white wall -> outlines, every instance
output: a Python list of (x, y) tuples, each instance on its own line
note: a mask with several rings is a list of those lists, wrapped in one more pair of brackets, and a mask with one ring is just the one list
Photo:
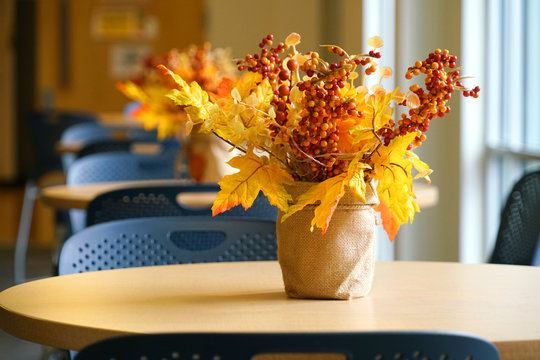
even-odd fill
[(246, 54), (260, 52), (258, 45), (262, 38), (269, 34), (273, 34), (275, 41), (283, 41), (290, 32), (297, 32), (303, 37), (298, 49), (302, 51), (316, 48), (320, 43), (321, 35), (320, 14), (321, 9), (319, 0), (275, 0), (271, 1), (253, 0), (207, 0), (204, 23), (205, 27), (205, 39), (211, 42), (213, 47), (231, 47), (234, 58), (243, 58)]

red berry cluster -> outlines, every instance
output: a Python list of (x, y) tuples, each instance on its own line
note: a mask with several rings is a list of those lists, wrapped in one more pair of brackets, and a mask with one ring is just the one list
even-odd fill
[[(420, 103), (418, 107), (409, 110), (408, 114), (403, 113), (395, 128), (395, 123), (391, 122), (388, 127), (383, 128), (378, 131), (378, 134), (383, 140), (384, 145), (388, 145), (391, 140), (397, 136), (413, 132), (421, 132), (425, 133), (428, 130), (431, 120), (436, 118), (441, 117), (450, 112), (450, 107), (446, 105), (455, 89), (463, 92), (465, 96), (477, 97), (480, 90), (478, 86), (471, 90), (466, 90), (460, 80), (458, 70), (448, 71), (444, 70), (447, 68), (453, 69), (456, 65), (457, 57), (449, 54), (448, 50), (443, 50), (437, 49), (431, 53), (425, 61), (416, 61), (415, 65), (409, 68), (405, 75), (406, 79), (412, 79), (413, 76), (417, 76), (421, 73), (425, 75), (425, 90), (416, 84), (410, 86), (409, 90), (418, 96)], [(419, 146), (427, 137), (423, 134), (419, 134), (415, 139), (412, 145)], [(400, 105), (406, 105), (404, 100)]]
[[(279, 56), (289, 49), (288, 45), (281, 42), (275, 47), (271, 47), (273, 44), (273, 35), (270, 34), (264, 38), (259, 45), (262, 49), (260, 54), (246, 55), (244, 60), (237, 60), (238, 70), (243, 71), (245, 70), (262, 74), (263, 79), (268, 78), (273, 88), (276, 89), (279, 84), (288, 79), (289, 73), (282, 67), (283, 59)], [(266, 48), (267, 46), (271, 48)]]
[(298, 89), (303, 92), (302, 100), (305, 110), (297, 127), (292, 131), (294, 144), (292, 150), (298, 158), (314, 157), (318, 159), (310, 163), (314, 180), (320, 181), (339, 174), (347, 170), (348, 160), (339, 159), (338, 143), (339, 139), (339, 123), (345, 115), (349, 117), (363, 117), (362, 112), (356, 110), (357, 105), (354, 98), (343, 96), (340, 91), (349, 79), (352, 69), (362, 62), (370, 62), (362, 59), (345, 57), (345, 52), (337, 47), (329, 47), (329, 50), (342, 58), (339, 62), (328, 64), (321, 60), (318, 53), (314, 52), (306, 54), (310, 56), (299, 69), (313, 78), (297, 83)]
[[(268, 79), (274, 91), (272, 103), (276, 110), (276, 124), (270, 126), (271, 135), (290, 145), (292, 153), (299, 159), (307, 160), (310, 164), (312, 176), (311, 180), (321, 181), (346, 171), (348, 161), (340, 159), (338, 150), (339, 134), (338, 124), (344, 115), (351, 117), (362, 117), (363, 113), (356, 110), (357, 104), (353, 98), (342, 96), (340, 91), (349, 79), (351, 72), (358, 66), (368, 66), (365, 71), (368, 75), (376, 70), (371, 58), (381, 58), (381, 53), (374, 51), (363, 57), (350, 57), (339, 47), (329, 45), (328, 50), (341, 58), (340, 62), (328, 63), (321, 59), (318, 53), (312, 52), (305, 54), (309, 57), (300, 67), (292, 52), (282, 56), (290, 47), (282, 42), (273, 48), (273, 35), (267, 35), (259, 45), (262, 49), (260, 54), (246, 55), (244, 59), (237, 62), (238, 69), (260, 73), (263, 79)], [(290, 136), (287, 133), (287, 121), (290, 102), (289, 97), (291, 90), (295, 86), (303, 93), (302, 100), (304, 107), (302, 117)], [(293, 72), (300, 70), (312, 79), (292, 83)]]

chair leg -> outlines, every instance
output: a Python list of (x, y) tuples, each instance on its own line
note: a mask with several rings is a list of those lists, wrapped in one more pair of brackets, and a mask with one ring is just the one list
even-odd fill
[(14, 258), (14, 279), (16, 284), (18, 284), (26, 281), (26, 258), (33, 213), (35, 200), (37, 199), (38, 189), (34, 181), (29, 180), (26, 184), (25, 189), (22, 209), (19, 226)]

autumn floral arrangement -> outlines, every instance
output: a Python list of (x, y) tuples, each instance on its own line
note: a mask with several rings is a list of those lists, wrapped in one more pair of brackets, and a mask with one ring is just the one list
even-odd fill
[[(300, 53), (297, 49), (301, 37), (294, 33), (275, 45), (271, 34), (260, 42), (261, 51), (237, 61), (238, 68), (244, 75), (235, 80), (224, 78), (215, 91), (205, 91), (203, 83), (193, 80), (167, 65), (157, 66), (172, 79), (173, 88), (166, 96), (189, 115), (188, 124), (198, 125), (201, 132), (214, 134), (242, 153), (228, 163), (239, 171), (219, 181), (221, 188), (212, 208), (215, 215), (239, 204), (248, 209), (261, 190), (283, 214), (282, 221), (309, 204), (316, 205), (310, 229), (317, 227), (325, 234), (335, 209), (347, 188), (364, 203), (368, 186), (374, 186), (380, 203), (375, 208), (381, 215), (383, 225), (390, 239), (394, 238), (400, 226), (412, 219), (419, 210), (412, 187), (414, 168), (417, 176), (429, 180), (430, 168), (412, 151), (421, 145), (432, 120), (444, 116), (451, 110), (447, 103), (455, 90), (463, 91), (465, 96), (478, 97), (479, 88), (467, 89), (462, 84), (456, 57), (445, 50), (436, 49), (425, 59), (408, 68), (406, 78), (424, 76), (423, 85), (414, 84), (404, 93), (398, 88), (386, 91), (380, 82), (368, 89), (365, 84), (366, 76), (377, 76), (381, 79), (391, 76), (391, 69), (377, 66), (383, 41), (378, 37), (369, 39), (368, 44), (372, 49), (368, 53), (351, 55), (338, 46), (324, 46), (339, 59), (328, 63), (316, 52)], [(299, 182), (309, 183), (309, 189), (294, 200), (287, 187)], [(394, 114), (400, 107), (404, 109), (395, 122)]]
[(117, 83), (117, 88), (129, 98), (140, 104), (131, 110), (129, 115), (144, 124), (145, 129), (150, 130), (157, 129), (159, 139), (181, 136), (186, 135), (187, 116), (169, 99), (164, 97), (174, 85), (169, 77), (165, 76), (156, 67), (160, 64), (166, 66), (187, 81), (195, 81), (206, 91), (215, 92), (223, 77), (234, 78), (238, 75), (228, 49), (212, 49), (208, 42), (200, 46), (192, 45), (183, 50), (173, 49), (163, 54), (151, 54), (142, 61), (136, 75), (129, 81)]

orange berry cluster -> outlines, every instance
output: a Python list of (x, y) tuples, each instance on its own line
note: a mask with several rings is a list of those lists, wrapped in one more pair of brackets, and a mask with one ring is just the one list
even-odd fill
[(328, 64), (321, 60), (318, 53), (314, 52), (308, 53), (309, 58), (299, 69), (313, 78), (300, 82), (296, 85), (303, 93), (302, 101), (305, 109), (302, 117), (298, 125), (293, 131), (293, 140), (296, 145), (291, 148), (298, 158), (307, 158), (312, 157), (318, 160), (310, 162), (311, 172), (315, 180), (321, 181), (346, 171), (348, 160), (340, 159), (338, 147), (339, 137), (339, 122), (345, 117), (363, 117), (362, 112), (356, 110), (357, 105), (354, 98), (341, 95), (340, 91), (349, 79), (352, 69), (363, 60), (344, 57), (344, 51), (336, 47), (329, 47), (329, 51), (333, 52), (342, 58), (339, 62)]
[[(431, 53), (425, 61), (417, 61), (413, 66), (409, 68), (405, 75), (406, 79), (412, 79), (412, 77), (421, 74), (425, 74), (425, 90), (416, 84), (411, 85), (409, 90), (417, 95), (420, 101), (420, 105), (416, 108), (409, 110), (408, 114), (403, 113), (395, 128), (395, 123), (390, 122), (389, 126), (379, 130), (378, 134), (383, 140), (384, 145), (388, 145), (391, 140), (397, 136), (413, 132), (417, 132), (418, 134), (410, 148), (419, 146), (427, 137), (423, 134), (428, 130), (431, 119), (439, 118), (450, 112), (450, 107), (446, 105), (455, 90), (463, 91), (464, 96), (471, 96), (477, 98), (480, 90), (478, 86), (470, 90), (464, 88), (460, 80), (458, 70), (448, 71), (444, 70), (447, 68), (453, 69), (456, 65), (457, 57), (449, 54), (448, 50), (443, 50), (437, 49)], [(400, 105), (406, 105), (404, 100)]]
[[(350, 57), (339, 47), (329, 45), (328, 50), (342, 58), (339, 62), (329, 64), (320, 58), (318, 53), (312, 52), (305, 54), (310, 57), (300, 66), (291, 52), (281, 57), (290, 47), (282, 42), (273, 48), (273, 35), (267, 35), (259, 45), (262, 49), (260, 54), (246, 55), (244, 59), (237, 62), (238, 69), (260, 73), (263, 79), (268, 78), (274, 91), (274, 97), (271, 103), (276, 109), (276, 125), (270, 125), (271, 136), (280, 138), (282, 142), (289, 144), (292, 152), (298, 159), (309, 161), (311, 168), (311, 181), (321, 181), (346, 171), (348, 161), (340, 159), (338, 147), (339, 137), (339, 121), (344, 117), (362, 117), (363, 113), (356, 110), (357, 105), (354, 98), (341, 95), (340, 89), (344, 87), (354, 69), (358, 66), (370, 66), (364, 71), (368, 74), (376, 70), (371, 58), (381, 58), (381, 53), (372, 51), (365, 57)], [(289, 96), (293, 87), (297, 87), (303, 93), (302, 100), (304, 107), (302, 117), (290, 136), (287, 133), (287, 120), (290, 101)], [(292, 84), (293, 72), (298, 70), (306, 74), (310, 79)]]
[[(289, 79), (290, 73), (282, 67), (283, 59), (279, 56), (289, 49), (288, 45), (281, 42), (275, 47), (271, 47), (273, 43), (273, 35), (270, 34), (262, 40), (259, 45), (262, 49), (260, 54), (247, 54), (243, 60), (237, 60), (238, 70), (243, 71), (245, 70), (262, 74), (263, 79), (268, 78), (273, 89), (277, 89), (277, 86)], [(264, 48), (268, 46), (271, 48)]]

